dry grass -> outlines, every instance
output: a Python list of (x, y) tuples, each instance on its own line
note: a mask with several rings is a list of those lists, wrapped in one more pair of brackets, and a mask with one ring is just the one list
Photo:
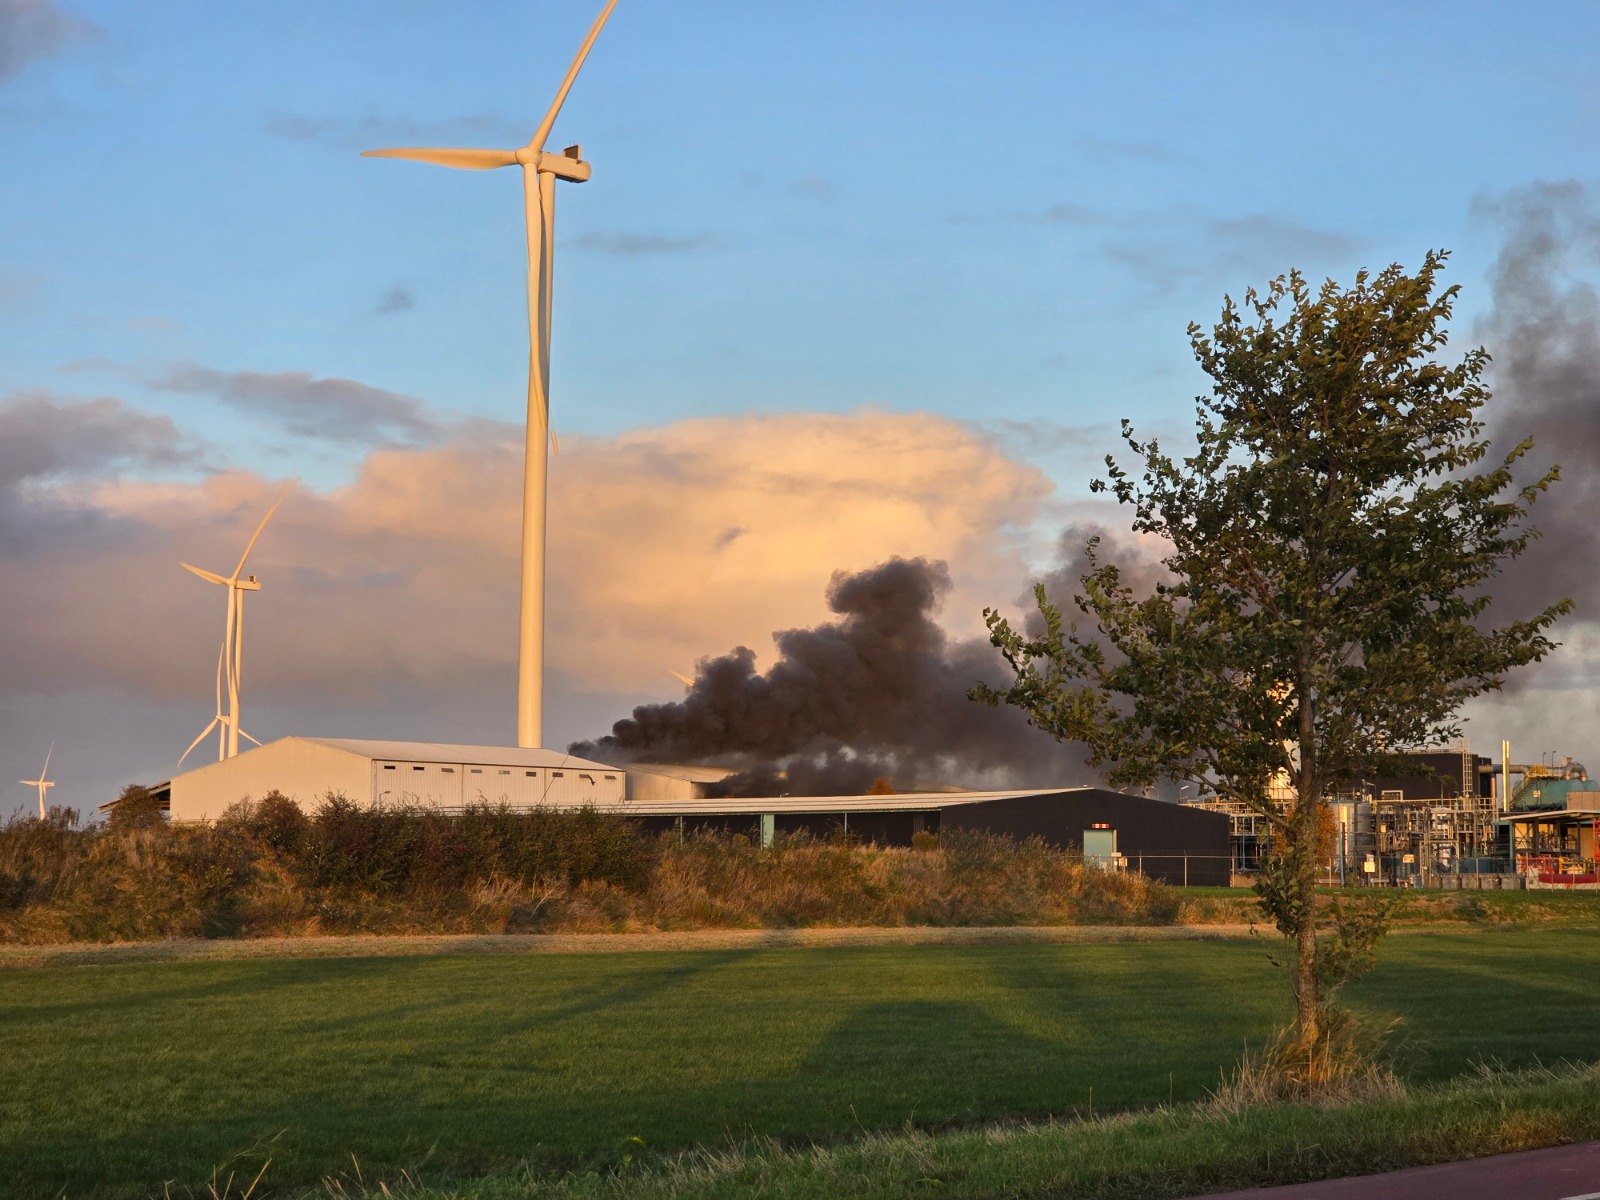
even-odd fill
[(1163, 925), (1181, 920), (1184, 904), (1173, 890), (1140, 877), (1098, 871), (1041, 843), (960, 832), (910, 849), (795, 837), (765, 849), (740, 838), (645, 839), (627, 820), (595, 814), (472, 812), (461, 818), (414, 812), (372, 813), (332, 800), (311, 819), (267, 806), (240, 810), (212, 827), (75, 828), (69, 818), (15, 820), (0, 829), (0, 943), (45, 944), (229, 937), (310, 937), (351, 934), (508, 934), (857, 927), (1072, 925)]

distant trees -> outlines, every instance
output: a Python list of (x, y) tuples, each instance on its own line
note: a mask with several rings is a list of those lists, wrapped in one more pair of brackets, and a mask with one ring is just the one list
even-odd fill
[[(1402, 746), (1433, 745), (1460, 734), (1460, 704), (1500, 685), (1506, 671), (1543, 658), (1555, 646), (1546, 633), (1571, 602), (1559, 601), (1532, 618), (1492, 627), (1485, 584), (1536, 535), (1526, 521), (1531, 503), (1558, 477), (1555, 470), (1519, 486), (1512, 474), (1529, 441), (1482, 470), (1485, 350), (1476, 348), (1452, 365), (1440, 360), (1457, 287), (1438, 289), (1446, 254), (1436, 251), (1411, 275), (1396, 265), (1343, 289), (1331, 281), (1314, 290), (1297, 271), (1225, 304), (1211, 333), (1189, 326), (1194, 355), (1213, 383), (1198, 401), (1195, 452), (1177, 460), (1123, 425), (1133, 473), (1106, 457), (1108, 477), (1093, 484), (1131, 509), (1133, 531), (1160, 539), (1171, 581), (1139, 596), (1089, 543), (1090, 567), (1075, 602), (1096, 632), (1079, 632), (1037, 588), (1043, 635), (1028, 637), (992, 609), (985, 614), (992, 640), (1015, 674), (1008, 688), (973, 688), (975, 700), (1019, 706), (1034, 725), (1059, 739), (1081, 741), (1113, 785), (1146, 785), (1160, 778), (1195, 781), (1243, 804), (1270, 823), (1273, 851), (1257, 888), (1263, 905), (1294, 949), (1295, 1024), (1290, 1054), (1312, 1074), (1330, 1031), (1327, 995), (1368, 964), (1383, 923), (1338, 908), (1332, 933), (1319, 947), (1315, 892), (1318, 832), (1326, 798)], [(1275, 776), (1292, 782), (1297, 799), (1285, 812), (1267, 796)]]

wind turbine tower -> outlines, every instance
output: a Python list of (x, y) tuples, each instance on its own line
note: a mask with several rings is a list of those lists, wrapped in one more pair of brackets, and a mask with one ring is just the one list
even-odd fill
[[(244, 576), (243, 571), (249, 556), (267, 524), (285, 497), (280, 496), (269, 509), (254, 531), (233, 573), (229, 576), (223, 576), (186, 563), (179, 563), (187, 570), (206, 581), (226, 587), (228, 591), (225, 633), (218, 661), (216, 714), (186, 750), (179, 765), (215, 727), (219, 733), (219, 761), (237, 755), (239, 751), (240, 723), (240, 690), (242, 669), (243, 605), (245, 593), (260, 590), (261, 584), (254, 575)], [(222, 711), (224, 692), (228, 702), (227, 712)], [(257, 741), (247, 733), (242, 733), (249, 741)]]
[(47, 790), (56, 785), (48, 779), (48, 767), (50, 759), (53, 754), (53, 741), (48, 749), (44, 766), (38, 779), (20, 781), (23, 785), (37, 788), (38, 795), (39, 817), (43, 821), (47, 815)]
[(546, 536), (547, 450), (550, 437), (549, 418), (550, 327), (555, 185), (558, 179), (585, 183), (590, 177), (591, 165), (581, 159), (581, 148), (575, 144), (554, 155), (543, 148), (569, 91), (590, 50), (617, 2), (608, 0), (589, 31), (538, 128), (528, 144), (514, 150), (431, 148), (382, 149), (363, 152), (365, 156), (409, 159), (458, 169), (479, 170), (520, 165), (523, 175), (528, 267), (527, 282), (530, 346), (527, 399), (519, 640), (517, 746), (534, 749), (541, 745)]

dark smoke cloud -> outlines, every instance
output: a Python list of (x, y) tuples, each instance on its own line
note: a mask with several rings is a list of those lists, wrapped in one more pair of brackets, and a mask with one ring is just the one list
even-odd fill
[[(1134, 540), (1093, 523), (1080, 523), (1067, 526), (1059, 536), (1057, 547), (1058, 566), (1041, 577), (1048, 599), (1081, 634), (1095, 636), (1092, 620), (1080, 611), (1075, 600), (1083, 594), (1082, 580), (1093, 568), (1088, 550), (1091, 539), (1100, 539), (1095, 552), (1100, 565), (1116, 565), (1122, 583), (1141, 596), (1152, 595), (1158, 583), (1169, 581), (1170, 577), (1158, 560), (1143, 552)], [(1025, 609), (1024, 628), (1029, 637), (1041, 637), (1045, 631), (1044, 620), (1037, 608), (1032, 587), (1016, 600)]]
[(1600, 294), (1579, 272), (1600, 264), (1600, 220), (1591, 197), (1580, 183), (1539, 183), (1479, 206), (1479, 212), (1503, 226), (1503, 243), (1492, 273), (1493, 308), (1477, 331), (1494, 359), (1493, 433), (1497, 444), (1508, 448), (1525, 437), (1533, 437), (1529, 473), (1559, 464), (1563, 478), (1534, 507), (1534, 522), (1544, 536), (1495, 586), (1496, 606), (1507, 616), (1525, 616), (1566, 595), (1577, 601), (1576, 620), (1600, 618), (1593, 596), (1594, 564), (1600, 556), (1600, 524), (1595, 515), (1600, 498)]
[(747, 769), (723, 788), (737, 794), (858, 794), (879, 777), (890, 777), (900, 790), (931, 782), (982, 787), (1085, 783), (1091, 780), (1080, 747), (1060, 745), (1027, 724), (1018, 710), (977, 706), (966, 698), (967, 689), (980, 680), (1003, 683), (1006, 668), (986, 639), (952, 640), (934, 620), (951, 583), (944, 563), (896, 558), (856, 574), (835, 573), (826, 594), (839, 619), (813, 628), (785, 630), (774, 635), (780, 658), (765, 674), (757, 671), (754, 652), (745, 647), (699, 662), (695, 681), (682, 702), (639, 706), (605, 738), (573, 745), (572, 752), (609, 761), (714, 763)]

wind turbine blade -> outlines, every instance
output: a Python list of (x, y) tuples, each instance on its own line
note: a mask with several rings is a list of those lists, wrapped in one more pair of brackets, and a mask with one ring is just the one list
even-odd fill
[(467, 148), (390, 148), (362, 152), (362, 156), (413, 160), (458, 169), (483, 170), (515, 165), (517, 161), (515, 151)]
[(49, 763), (53, 754), (53, 740), (47, 751), (47, 757), (45, 761), (44, 767), (41, 772), (40, 779), (42, 781), (46, 779), (48, 775), (48, 771)]
[(694, 680), (688, 676), (674, 670), (669, 669), (669, 673), (685, 685), (691, 687), (694, 685)]
[(528, 144), (528, 148), (536, 152), (541, 152), (576, 77), (593, 45), (615, 6), (617, 0), (608, 0), (590, 29), (560, 87), (553, 102), (533, 137)]
[(186, 563), (179, 563), (183, 568), (204, 580), (218, 584), (225, 585), (229, 582), (227, 578)]
[(188, 756), (223, 718), (219, 717), (214, 717), (185, 751), (178, 761), (180, 767)]
[(242, 573), (245, 563), (268, 522), (287, 497), (287, 490), (271, 506), (258, 525), (247, 545), (230, 582), (238, 579)]
[(550, 435), (552, 452), (555, 457), (559, 458), (559, 440), (553, 428), (550, 431)]
[(241, 727), (238, 731), (240, 735), (258, 746), (263, 745), (260, 742)]

